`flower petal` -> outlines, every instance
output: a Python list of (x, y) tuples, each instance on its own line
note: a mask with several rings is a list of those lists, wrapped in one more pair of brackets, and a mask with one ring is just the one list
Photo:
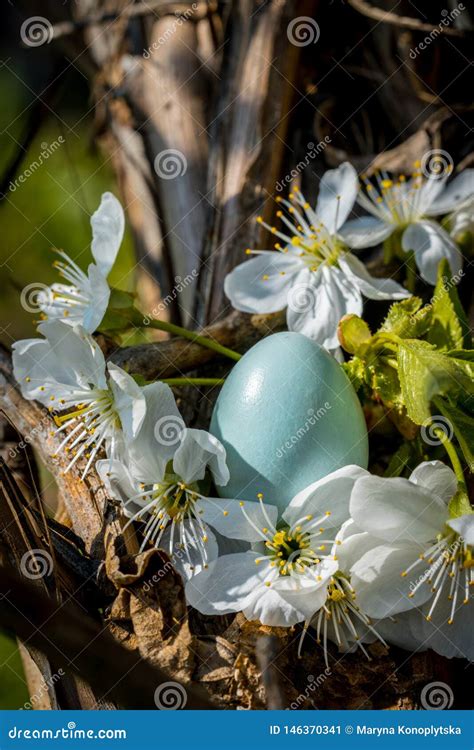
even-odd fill
[(357, 172), (349, 162), (344, 162), (336, 169), (326, 171), (321, 180), (319, 190), (316, 211), (318, 218), (325, 226), (329, 233), (334, 234), (344, 224), (352, 209), (356, 199), (359, 188)]
[(105, 486), (108, 493), (122, 504), (124, 513), (128, 518), (135, 514), (144, 503), (137, 502), (130, 503), (129, 499), (137, 494), (137, 489), (129, 472), (124, 462), (116, 459), (103, 459), (96, 462), (96, 470)]
[(287, 305), (287, 296), (295, 275), (301, 270), (302, 264), (300, 260), (292, 255), (287, 255), (277, 251), (267, 251), (250, 260), (238, 265), (231, 273), (226, 276), (224, 283), (224, 291), (235, 309), (245, 312), (254, 313), (271, 313), (284, 309)]
[(91, 250), (96, 263), (103, 276), (107, 277), (115, 261), (124, 234), (125, 222), (122, 206), (112, 193), (107, 192), (102, 195), (100, 206), (91, 217), (91, 224), (93, 237), (92, 241)]
[(303, 516), (311, 515), (316, 520), (328, 513), (327, 519), (324, 523), (324, 528), (339, 528), (349, 517), (349, 502), (355, 482), (360, 478), (368, 475), (367, 471), (356, 465), (348, 465), (315, 482), (297, 494), (291, 501), (288, 507), (283, 514), (284, 520), (291, 526), (297, 524)]
[(240, 611), (246, 606), (246, 602), (256, 593), (261, 594), (265, 591), (264, 583), (270, 572), (269, 564), (256, 565), (257, 552), (236, 553), (220, 557), (209, 565), (208, 569), (193, 577), (186, 585), (186, 598), (189, 604), (203, 614), (223, 614)]
[(271, 587), (290, 605), (304, 616), (298, 621), (305, 620), (310, 620), (319, 609), (325, 604), (328, 595), (327, 588), (330, 578), (337, 572), (338, 566), (335, 561), (326, 559), (316, 566), (312, 566), (310, 572), (301, 575), (301, 582), (298, 588), (294, 585), (294, 577), (279, 577)]
[(339, 265), (349, 279), (359, 288), (360, 292), (370, 299), (379, 300), (387, 300), (391, 299), (400, 300), (411, 296), (408, 291), (394, 280), (386, 278), (376, 278), (371, 276), (365, 266), (360, 260), (350, 253), (346, 253), (339, 258)]
[(283, 598), (280, 592), (272, 588), (263, 587), (262, 590), (255, 591), (248, 599), (243, 610), (245, 617), (250, 621), (258, 621), (264, 625), (271, 627), (291, 627), (305, 620), (304, 612), (298, 610), (290, 603)]
[(44, 322), (38, 326), (38, 331), (47, 338), (50, 345), (60, 363), (74, 373), (74, 379), (80, 384), (86, 386), (95, 385), (101, 388), (106, 388), (105, 369), (105, 361), (102, 351), (94, 339), (79, 325), (72, 327), (59, 321)]
[(419, 634), (419, 622), (423, 619), (421, 614), (417, 609), (399, 613), (395, 617), (383, 619), (373, 624), (378, 633), (389, 643), (409, 651), (423, 651), (427, 648)]
[(458, 247), (446, 231), (440, 226), (430, 221), (421, 221), (408, 226), (402, 237), (402, 247), (406, 252), (414, 251), (417, 266), (423, 279), (432, 286), (436, 284), (439, 263), (444, 257), (448, 260), (453, 276), (458, 275), (462, 268), (463, 262), (462, 255)]
[(226, 452), (224, 447), (217, 438), (203, 430), (185, 428), (182, 434), (181, 442), (174, 456), (173, 463), (174, 470), (183, 480), (187, 484), (203, 479), (208, 468), (213, 476), (215, 483), (224, 487), (229, 481), (229, 472), (226, 461)]
[(470, 606), (463, 603), (464, 591), (460, 588), (457, 598), (457, 605), (451, 623), (452, 607), (452, 601), (445, 596), (441, 596), (428, 622), (426, 618), (429, 608), (429, 604), (425, 605), (422, 612), (411, 627), (417, 636), (420, 643), (447, 658), (463, 658), (474, 662), (474, 630), (472, 622), (472, 610)]
[(106, 279), (101, 270), (93, 264), (90, 264), (88, 271), (89, 288), (90, 300), (89, 304), (85, 309), (82, 324), (85, 330), (90, 333), (96, 331), (102, 321), (107, 310), (110, 297), (110, 289)]
[(137, 384), (132, 377), (121, 368), (109, 362), (107, 366), (110, 380), (109, 381), (110, 388), (114, 396), (114, 403), (120, 418), (122, 428), (125, 435), (129, 440), (135, 437), (142, 424), (145, 417), (146, 409), (146, 404), (142, 389)]
[[(179, 535), (176, 527), (173, 534), (171, 524), (166, 528), (160, 541), (158, 548), (163, 550), (169, 555), (171, 564), (183, 578), (185, 581), (205, 570), (203, 566), (203, 553), (202, 546), (204, 542), (197, 540), (195, 536), (193, 527), (187, 519), (183, 523), (183, 542), (179, 542)], [(219, 550), (216, 538), (210, 529), (205, 527), (206, 540), (205, 545), (205, 549), (207, 564), (211, 563), (218, 558)]]
[[(362, 300), (360, 292), (356, 285), (350, 282), (342, 271), (336, 267), (323, 265), (316, 272), (306, 269), (299, 274), (288, 297), (289, 301), (287, 312), (287, 323), (289, 330), (301, 333), (328, 349), (333, 350), (339, 348), (339, 342), (337, 334), (337, 327), (340, 320), (345, 314), (352, 313), (360, 315), (362, 311)], [(302, 293), (298, 297), (298, 290)]]
[(465, 232), (474, 233), (474, 197), (463, 204), (449, 216), (449, 230), (450, 236), (456, 239)]
[(470, 513), (447, 521), (447, 525), (449, 526), (459, 534), (467, 545), (474, 546), (474, 513)]
[(440, 194), (435, 199), (425, 211), (426, 215), (430, 216), (434, 216), (447, 213), (459, 208), (462, 203), (474, 196), (474, 169), (466, 169), (455, 177)]
[[(413, 584), (418, 576), (412, 571), (412, 580), (402, 574), (424, 549), (422, 545), (411, 544), (403, 546), (382, 545), (371, 549), (354, 564), (351, 569), (351, 584), (355, 590), (358, 603), (363, 612), (371, 617), (382, 618), (396, 614), (419, 606), (433, 596), (430, 585), (426, 582), (417, 588), (413, 596), (408, 598), (414, 589)], [(420, 573), (425, 572), (421, 566)]]
[(262, 510), (261, 504), (256, 502), (246, 502), (243, 507), (240, 501), (234, 499), (207, 498), (199, 500), (196, 504), (196, 508), (204, 522), (214, 528), (225, 537), (253, 542), (261, 542), (266, 533), (267, 537), (269, 532), (263, 532), (263, 528), (275, 529), (278, 517), (278, 509), (271, 505), (265, 505), (265, 515)]
[(339, 235), (350, 248), (357, 249), (372, 247), (379, 244), (393, 233), (395, 225), (381, 221), (380, 219), (372, 216), (363, 216), (346, 222), (339, 231)]
[(58, 382), (62, 384), (68, 383), (71, 390), (78, 387), (65, 366), (59, 363), (48, 341), (44, 339), (25, 339), (13, 343), (12, 350), (13, 371), (16, 379), (20, 386), (22, 394), (28, 400), (37, 400), (41, 403), (49, 406), (51, 397), (58, 396)]
[(457, 480), (453, 470), (441, 461), (430, 461), (428, 462), (423, 462), (416, 467), (409, 477), (409, 481), (427, 490), (434, 496), (447, 506), (449, 502), (457, 490)]
[(142, 390), (146, 406), (146, 414), (139, 431), (128, 447), (132, 472), (139, 481), (147, 483), (156, 483), (161, 481), (164, 475), (168, 461), (172, 459), (180, 443), (185, 425), (175, 401), (172, 390), (166, 383), (156, 382), (145, 386)]
[(375, 476), (366, 476), (357, 480), (353, 489), (350, 502), (350, 512), (352, 517), (362, 529), (387, 542), (406, 541), (425, 542), (435, 538), (442, 530), (446, 521), (447, 511), (445, 504), (430, 492), (404, 478), (383, 478)]
[(336, 537), (336, 541), (333, 547), (332, 553), (337, 557), (338, 565), (340, 570), (348, 574), (354, 564), (371, 549), (380, 545), (380, 540), (373, 536), (367, 532), (361, 531), (353, 519), (349, 519), (342, 526)]

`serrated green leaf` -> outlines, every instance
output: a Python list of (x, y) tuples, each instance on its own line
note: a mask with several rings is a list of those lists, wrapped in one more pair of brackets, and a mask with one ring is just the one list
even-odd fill
[(430, 322), (431, 310), (427, 308), (422, 308), (422, 300), (417, 297), (413, 296), (392, 304), (385, 320), (379, 330), (381, 332), (390, 333), (402, 338), (416, 338), (425, 334), (429, 327)]
[(431, 410), (430, 405), (433, 398), (439, 395), (449, 395), (453, 399), (461, 392), (470, 395), (474, 394), (474, 384), (466, 369), (466, 363), (448, 356), (444, 353), (437, 351), (429, 342), (410, 340), (400, 341), (398, 355), (398, 373), (402, 395), (408, 415), (413, 422), (421, 425), (431, 418)]
[(403, 403), (401, 396), (400, 384), (397, 372), (394, 368), (382, 362), (380, 364), (370, 367), (371, 379), (371, 385), (373, 389), (384, 402), (402, 405)]
[(432, 314), (430, 327), (427, 336), (427, 340), (441, 350), (446, 350), (465, 347), (470, 345), (470, 336), (468, 323), (458, 296), (456, 287), (452, 281), (452, 274), (447, 259), (443, 259), (439, 265), (438, 278), (431, 303)]

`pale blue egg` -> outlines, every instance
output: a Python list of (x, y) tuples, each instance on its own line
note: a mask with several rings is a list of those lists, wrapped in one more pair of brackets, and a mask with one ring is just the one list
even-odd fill
[(221, 496), (256, 501), (258, 493), (263, 493), (265, 501), (277, 505), (283, 510), (297, 492), (331, 472), (348, 464), (356, 464), (367, 469), (368, 459), (368, 438), (364, 416), (357, 396), (348, 378), (336, 360), (317, 344), (301, 334), (290, 332), (283, 332), (269, 336), (252, 347), (232, 369), (219, 395), (212, 416), (210, 431), (225, 445), (231, 478), (227, 486), (218, 488)]

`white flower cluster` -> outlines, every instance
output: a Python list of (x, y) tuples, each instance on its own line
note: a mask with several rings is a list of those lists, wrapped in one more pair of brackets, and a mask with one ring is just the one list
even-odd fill
[[(125, 230), (122, 210), (116, 199), (107, 193), (92, 220), (94, 259), (86, 277), (69, 258), (59, 267), (71, 286), (55, 285), (46, 311), (48, 319), (39, 325), (40, 338), (18, 341), (13, 348), (14, 371), (24, 396), (49, 407), (61, 436), (58, 449), (69, 455), (68, 469), (84, 458), (82, 476), (95, 467), (110, 494), (119, 502), (130, 522), (143, 523), (143, 549), (150, 543), (166, 551), (185, 580), (187, 602), (204, 614), (213, 615), (242, 611), (247, 618), (271, 626), (289, 627), (301, 623), (314, 628), (327, 656), (328, 640), (349, 651), (378, 639), (416, 649), (431, 647), (443, 655), (474, 657), (474, 643), (467, 605), (473, 581), (474, 513), (453, 518), (450, 502), (458, 488), (454, 472), (439, 461), (421, 463), (408, 479), (380, 478), (355, 465), (346, 466), (311, 484), (292, 499), (282, 514), (259, 495), (254, 502), (214, 497), (210, 487), (229, 483), (225, 447), (210, 432), (186, 428), (169, 386), (159, 381), (140, 387), (124, 369), (106, 361), (92, 334), (107, 306), (106, 280)], [(406, 294), (394, 281), (371, 279), (362, 264), (342, 248), (339, 232), (357, 196), (356, 175), (347, 163), (323, 178), (318, 206), (313, 212), (298, 193), (287, 207), (296, 225), (284, 217), (292, 236), (276, 233), (286, 244), (281, 253), (268, 252), (236, 269), (227, 279), (226, 290), (239, 308), (261, 312), (284, 307), (290, 287), (302, 280), (313, 285), (318, 305), (302, 318), (289, 308), (288, 327), (322, 338), (330, 349), (336, 345), (335, 328), (344, 311), (360, 312), (360, 293), (377, 298), (400, 298)], [(453, 247), (439, 226), (434, 246), (417, 245), (416, 237), (428, 237), (434, 226), (421, 216), (453, 208), (456, 181), (442, 193), (431, 185), (419, 186), (415, 219), (410, 185), (382, 186), (383, 212), (392, 200), (385, 191), (397, 191), (398, 210), (422, 269), (430, 268), (432, 255)], [(384, 214), (346, 228), (345, 237), (358, 244), (393, 231), (394, 219)], [(263, 271), (268, 278), (260, 284)]]
[[(273, 250), (246, 250), (247, 254), (258, 257), (237, 266), (225, 279), (225, 291), (233, 306), (240, 311), (252, 313), (271, 313), (287, 308), (287, 328), (310, 337), (332, 352), (338, 349), (337, 326), (343, 315), (352, 313), (360, 316), (362, 312), (362, 295), (373, 300), (398, 300), (411, 295), (393, 279), (372, 278), (362, 262), (348, 250), (372, 247), (392, 237), (399, 242), (401, 254), (413, 253), (421, 276), (428, 284), (435, 284), (439, 262), (446, 256), (454, 276), (458, 274), (462, 266), (462, 257), (454, 239), (461, 229), (472, 223), (474, 192), (474, 169), (465, 170), (448, 184), (449, 168), (442, 173), (424, 176), (420, 163), (410, 179), (391, 180), (387, 174), (377, 175), (375, 180), (364, 179), (365, 189), (360, 188), (357, 174), (353, 166), (346, 162), (336, 169), (327, 171), (321, 179), (317, 203), (314, 210), (297, 189), (287, 199), (276, 198), (282, 209), (277, 214), (283, 225), (282, 230), (268, 225), (259, 217), (258, 221), (278, 239)], [(452, 224), (451, 235), (430, 217), (456, 212)], [(356, 202), (369, 214), (352, 220), (348, 218)]]

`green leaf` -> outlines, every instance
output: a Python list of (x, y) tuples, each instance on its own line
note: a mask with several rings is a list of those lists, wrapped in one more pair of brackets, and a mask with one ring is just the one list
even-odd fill
[(400, 383), (397, 371), (392, 367), (384, 362), (381, 357), (379, 362), (370, 366), (371, 380), (372, 388), (385, 403), (392, 404), (403, 405), (403, 400), (400, 391)]
[(353, 357), (350, 361), (343, 363), (342, 367), (349, 378), (355, 390), (358, 391), (366, 384), (367, 378), (366, 367), (364, 361), (357, 357)]
[(470, 335), (468, 323), (458, 296), (456, 287), (452, 279), (452, 274), (447, 259), (443, 259), (439, 265), (437, 282), (431, 302), (431, 325), (427, 336), (427, 340), (441, 350), (460, 348), (470, 346)]
[(429, 327), (431, 314), (431, 310), (425, 307), (421, 309), (422, 305), (422, 300), (417, 297), (413, 296), (395, 303), (390, 308), (386, 318), (379, 330), (381, 332), (390, 333), (402, 338), (415, 338), (425, 334)]
[(433, 398), (438, 395), (448, 395), (453, 399), (463, 392), (468, 395), (474, 394), (474, 382), (466, 370), (466, 363), (448, 356), (444, 353), (437, 351), (430, 343), (421, 341), (408, 340), (400, 342), (398, 356), (398, 373), (402, 394), (408, 415), (416, 424), (423, 424), (432, 417), (430, 405)]
[(454, 518), (473, 513), (474, 511), (470, 503), (466, 489), (464, 487), (460, 486), (448, 505), (449, 518)]
[(384, 474), (385, 477), (397, 477), (402, 475), (402, 474), (408, 466), (413, 455), (413, 442), (405, 441), (392, 456), (388, 466)]
[(440, 398), (435, 398), (434, 403), (441, 413), (450, 423), (461, 448), (462, 452), (471, 472), (474, 472), (474, 419), (472, 416), (465, 414), (462, 410), (451, 404), (446, 399)]

